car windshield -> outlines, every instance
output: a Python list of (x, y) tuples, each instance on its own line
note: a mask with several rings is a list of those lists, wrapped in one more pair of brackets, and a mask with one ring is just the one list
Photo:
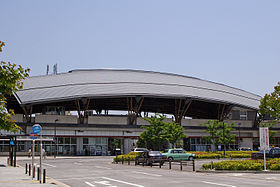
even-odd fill
[(168, 153), (168, 149), (166, 149), (165, 148), (164, 153)]
[(151, 154), (156, 155), (154, 154), (159, 155), (161, 154), (160, 151), (150, 151), (149, 154), (151, 155), (153, 155)]

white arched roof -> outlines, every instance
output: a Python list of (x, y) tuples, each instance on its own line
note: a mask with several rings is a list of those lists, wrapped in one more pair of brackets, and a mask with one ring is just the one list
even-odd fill
[(257, 95), (238, 89), (221, 84), (216, 83), (191, 77), (173, 74), (147, 71), (131, 70), (97, 69), (95, 70), (74, 70), (67, 73), (63, 73), (54, 75), (36, 76), (27, 78), (24, 82), (23, 89), (17, 92), (16, 96), (20, 103), (21, 104), (44, 103), (70, 99), (88, 97), (92, 98), (103, 97), (113, 97), (132, 96), (139, 95), (149, 97), (155, 97), (178, 98), (186, 97), (212, 101), (213, 102), (222, 102), (242, 106), (253, 109), (258, 109), (261, 97)]

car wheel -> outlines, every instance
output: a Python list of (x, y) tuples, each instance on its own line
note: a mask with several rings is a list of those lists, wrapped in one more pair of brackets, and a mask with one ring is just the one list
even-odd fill
[(189, 157), (190, 162), (191, 161), (195, 159), (191, 156), (192, 157)]
[(168, 160), (169, 161), (173, 161), (173, 157), (169, 157)]

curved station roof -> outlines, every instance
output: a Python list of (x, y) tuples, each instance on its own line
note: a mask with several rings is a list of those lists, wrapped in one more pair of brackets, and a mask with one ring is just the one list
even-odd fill
[[(129, 70), (101, 69), (93, 70), (75, 70), (64, 73), (53, 75), (38, 76), (30, 77), (24, 80), (23, 89), (17, 92), (15, 96), (20, 105), (36, 105), (40, 106), (53, 103), (51, 104), (63, 103), (71, 109), (69, 101), (86, 98), (92, 99), (96, 101), (95, 103), (91, 102), (90, 108), (123, 109), (127, 109), (127, 104), (120, 105), (127, 100), (120, 100), (123, 98), (140, 96), (145, 98), (143, 105), (144, 110), (160, 112), (173, 113), (168, 107), (172, 107), (173, 99), (193, 99), (195, 108), (195, 103), (204, 103), (205, 105), (222, 104), (232, 105), (257, 110), (260, 103), (260, 96), (238, 89), (228, 86), (192, 77), (185, 76), (167, 73), (162, 73), (149, 71)], [(154, 104), (148, 103), (148, 99), (153, 99)], [(198, 105), (196, 107), (200, 107), (203, 105)], [(119, 99), (118, 101), (113, 99)], [(117, 107), (116, 103), (119, 103)]]

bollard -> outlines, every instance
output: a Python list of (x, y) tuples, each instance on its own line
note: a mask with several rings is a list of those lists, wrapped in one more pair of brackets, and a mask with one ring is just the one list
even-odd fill
[(182, 159), (180, 162), (180, 169), (182, 172)]
[(211, 161), (211, 171), (213, 168), (213, 161)]
[(25, 174), (27, 174), (28, 170), (28, 164), (26, 162), (25, 169)]
[(43, 183), (46, 183), (46, 169), (43, 169)]
[(193, 162), (193, 171), (195, 171), (195, 160), (191, 161)]
[(29, 163), (29, 176), (31, 176), (31, 165)]
[(39, 182), (40, 178), (40, 168), (38, 166), (37, 171), (37, 179)]
[(137, 159), (135, 157), (135, 167), (137, 164), (137, 160), (136, 162)]
[(35, 165), (33, 168), (32, 179), (35, 178)]
[(8, 159), (7, 157), (7, 165), (9, 165), (10, 161), (9, 157)]
[(143, 160), (142, 165), (144, 168), (144, 162)]
[(169, 169), (171, 169), (171, 160), (169, 160)]
[(118, 155), (116, 155), (116, 164), (118, 164)]
[(124, 158), (122, 156), (122, 164), (124, 164)]
[(159, 168), (161, 168), (162, 164), (162, 162), (159, 163)]
[(128, 165), (130, 165), (130, 157), (128, 160)]

